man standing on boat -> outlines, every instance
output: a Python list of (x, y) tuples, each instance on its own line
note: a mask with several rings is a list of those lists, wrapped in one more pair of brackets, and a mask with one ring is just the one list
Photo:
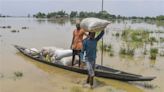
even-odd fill
[(79, 66), (80, 68), (81, 60), (82, 57), (81, 56), (81, 51), (83, 47), (83, 36), (86, 35), (84, 30), (80, 28), (80, 24), (78, 22), (76, 25), (76, 28), (73, 32), (73, 37), (71, 47), (72, 51), (73, 49), (72, 62), (72, 67), (74, 65), (75, 55), (78, 55), (79, 59)]
[(93, 80), (95, 75), (94, 71), (96, 58), (96, 54), (97, 42), (101, 39), (104, 34), (104, 29), (95, 39), (95, 32), (89, 32), (89, 37), (84, 40), (83, 45), (83, 51), (81, 52), (86, 53), (85, 58), (88, 71), (87, 85), (88, 84), (90, 84), (91, 88), (93, 88)]

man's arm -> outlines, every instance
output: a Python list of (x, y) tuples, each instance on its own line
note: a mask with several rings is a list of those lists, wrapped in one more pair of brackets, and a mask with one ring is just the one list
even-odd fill
[(104, 29), (95, 39), (98, 41), (101, 39), (104, 34)]
[(70, 48), (72, 49), (72, 45), (74, 40), (74, 30), (73, 32), (73, 36)]

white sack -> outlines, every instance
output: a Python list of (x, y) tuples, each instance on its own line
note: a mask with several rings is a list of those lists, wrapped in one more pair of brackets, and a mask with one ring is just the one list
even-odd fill
[(54, 51), (57, 49), (58, 49), (60, 48), (52, 47), (44, 47), (40, 50), (44, 50), (49, 51), (49, 50)]
[[(59, 60), (56, 60), (55, 63), (56, 63), (67, 66), (71, 66), (72, 64), (72, 56), (68, 56), (70, 57), (65, 57)], [(77, 64), (78, 62), (78, 60), (75, 56), (74, 64)]]
[(56, 49), (55, 51), (55, 55), (54, 53), (56, 59), (58, 59), (58, 60), (64, 57), (72, 56), (72, 50), (69, 49), (65, 50), (60, 49)]
[(96, 18), (86, 18), (82, 20), (80, 24), (80, 27), (86, 31), (89, 32), (95, 32), (104, 30), (109, 23), (110, 25), (110, 22), (109, 21)]
[(72, 62), (72, 57), (65, 57), (60, 60), (60, 61), (62, 64), (63, 65), (67, 66), (71, 66)]
[(40, 51), (35, 48), (31, 48), (29, 49), (25, 49), (25, 52), (29, 54), (35, 55), (39, 53), (39, 52)]

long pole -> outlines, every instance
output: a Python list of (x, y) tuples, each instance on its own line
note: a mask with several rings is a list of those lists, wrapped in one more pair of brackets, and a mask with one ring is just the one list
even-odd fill
[[(103, 48), (104, 50), (103, 41), (103, 36), (102, 39), (102, 46), (101, 59), (101, 65), (103, 65)], [(102, 15), (103, 13), (103, 2), (104, 4), (103, 0), (102, 1)]]

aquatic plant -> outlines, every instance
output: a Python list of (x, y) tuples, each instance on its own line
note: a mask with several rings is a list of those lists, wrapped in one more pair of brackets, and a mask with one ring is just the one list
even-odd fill
[(71, 92), (83, 92), (83, 89), (77, 86), (73, 86), (70, 91)]
[(150, 36), (149, 41), (152, 46), (154, 42), (158, 42), (155, 37), (151, 37)]
[[(109, 45), (105, 44), (102, 46), (102, 44), (101, 43), (99, 43), (99, 47), (102, 50), (103, 49), (103, 51), (107, 51), (110, 52), (112, 48), (112, 45), (110, 44)], [(103, 47), (103, 48), (102, 48)]]
[(155, 87), (158, 87), (151, 84), (145, 83), (143, 84), (145, 88), (152, 89), (157, 88)]
[(160, 42), (164, 42), (164, 38), (162, 37), (160, 37)]
[(124, 48), (120, 48), (120, 49), (119, 53), (123, 55), (126, 55), (126, 49)]
[(14, 75), (17, 77), (22, 77), (23, 75), (23, 73), (18, 71), (13, 73), (15, 74)]
[(157, 53), (158, 55), (158, 49), (156, 48), (151, 48), (150, 51), (150, 59), (155, 60), (156, 58)]
[(125, 55), (134, 56), (134, 53), (135, 49), (127, 48), (129, 49), (121, 48), (119, 53), (122, 55)]
[(111, 50), (109, 55), (112, 56), (114, 56), (114, 52), (115, 51)]
[(3, 78), (4, 76), (4, 75), (0, 73), (0, 78)]
[(147, 50), (145, 48), (143, 54), (146, 55), (147, 55)]
[(121, 35), (118, 33), (116, 33), (115, 36), (118, 37)]

